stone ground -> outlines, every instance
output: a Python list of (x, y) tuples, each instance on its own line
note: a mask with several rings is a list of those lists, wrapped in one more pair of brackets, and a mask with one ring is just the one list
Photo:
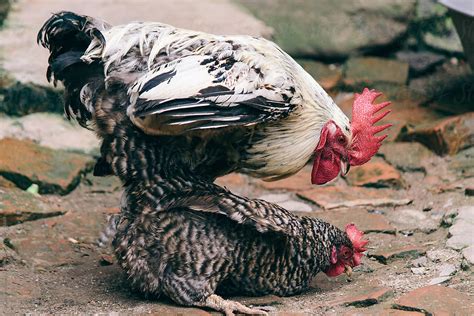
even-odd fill
[[(459, 107), (438, 99), (430, 103), (424, 91), (436, 92), (433, 84), (444, 78), (466, 74), (462, 64), (448, 60), (427, 76), (408, 81), (410, 63), (371, 57), (349, 60), (344, 71), (339, 67), (305, 60), (302, 65), (321, 82), (348, 114), (354, 94), (340, 91), (340, 85), (354, 87), (367, 82), (385, 91), (394, 102), (390, 120), (394, 125), (389, 138), (375, 158), (365, 165), (351, 170), (347, 177), (321, 187), (310, 185), (310, 165), (290, 178), (274, 182), (264, 182), (237, 173), (218, 179), (218, 183), (239, 194), (269, 200), (301, 215), (319, 217), (341, 227), (352, 221), (365, 232), (370, 242), (367, 255), (350, 280), (345, 276), (330, 279), (323, 274), (318, 275), (309, 291), (294, 297), (235, 298), (247, 304), (273, 306), (277, 315), (474, 315), (474, 116), (467, 106)], [(122, 188), (115, 178), (94, 178), (90, 171), (98, 142), (90, 133), (64, 121), (58, 115), (37, 113), (17, 118), (0, 116), (0, 285), (0, 314), (75, 314), (80, 313), (181, 315), (186, 314), (207, 315), (215, 312), (177, 306), (165, 299), (147, 299), (129, 289), (126, 279), (108, 249), (99, 247), (96, 241), (108, 216), (117, 212)], [(227, 1), (187, 1), (175, 1), (172, 11), (169, 1), (138, 1), (133, 10), (128, 9), (128, 1), (113, 1), (18, 0), (7, 23), (8, 28), (0, 32), (5, 67), (16, 79), (43, 84), (46, 53), (32, 44), (34, 34), (50, 12), (65, 8), (104, 17), (114, 23), (137, 19), (159, 20), (180, 26), (222, 33), (268, 34), (269, 28)], [(383, 69), (384, 73), (375, 71), (367, 72), (361, 67)], [(446, 117), (446, 113), (459, 115)]]

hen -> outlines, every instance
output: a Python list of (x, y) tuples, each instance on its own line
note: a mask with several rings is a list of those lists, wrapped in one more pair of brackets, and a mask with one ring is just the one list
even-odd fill
[(319, 272), (323, 271), (329, 276), (336, 276), (345, 272), (350, 275), (352, 268), (360, 264), (367, 241), (362, 239), (362, 233), (352, 224), (347, 226), (344, 232), (329, 224), (317, 219), (304, 217), (300, 218), (282, 209), (277, 211), (280, 217), (285, 217), (287, 222), (292, 223), (293, 230), (288, 231), (283, 228), (277, 231), (272, 229), (262, 234), (250, 225), (238, 225), (223, 215), (189, 211), (184, 209), (174, 209), (163, 212), (152, 211), (137, 214), (132, 210), (122, 210), (126, 213), (117, 224), (117, 238), (113, 241), (117, 257), (133, 286), (149, 296), (156, 297), (163, 294), (180, 304), (190, 306), (208, 307), (233, 316), (233, 312), (253, 314), (266, 314), (258, 309), (252, 309), (234, 301), (224, 299), (217, 294), (261, 295), (272, 294), (284, 296), (297, 294), (308, 288), (313, 277)]

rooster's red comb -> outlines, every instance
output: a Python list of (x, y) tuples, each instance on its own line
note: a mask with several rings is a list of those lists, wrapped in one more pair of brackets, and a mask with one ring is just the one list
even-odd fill
[(347, 234), (353, 245), (354, 249), (357, 252), (363, 252), (367, 250), (368, 249), (364, 248), (368, 242), (368, 240), (364, 240), (363, 238), (363, 234), (364, 234), (362, 231), (358, 230), (354, 223), (353, 225), (353, 223), (346, 225), (346, 226), (345, 230)]
[(391, 102), (385, 102), (378, 104), (373, 104), (375, 99), (383, 93), (365, 88), (361, 94), (355, 94), (355, 99), (353, 104), (351, 128), (352, 132), (352, 143), (349, 154), (350, 154), (350, 165), (354, 166), (363, 164), (369, 161), (372, 156), (377, 152), (381, 145), (381, 143), (388, 135), (376, 136), (376, 134), (393, 125), (388, 124), (377, 126), (375, 124), (391, 112), (390, 110), (378, 115), (376, 115), (379, 111), (389, 105)]

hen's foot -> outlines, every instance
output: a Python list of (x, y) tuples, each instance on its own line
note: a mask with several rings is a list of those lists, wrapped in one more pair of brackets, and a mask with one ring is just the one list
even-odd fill
[(207, 307), (219, 311), (224, 312), (226, 316), (233, 316), (235, 312), (244, 314), (255, 315), (269, 315), (265, 311), (258, 309), (250, 308), (238, 302), (230, 300), (226, 300), (219, 296), (212, 293), (203, 303), (197, 304), (202, 307)]

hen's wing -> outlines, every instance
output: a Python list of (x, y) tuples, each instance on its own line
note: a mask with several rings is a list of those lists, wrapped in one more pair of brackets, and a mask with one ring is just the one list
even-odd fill
[[(178, 134), (189, 131), (215, 129), (239, 126), (249, 126), (259, 123), (279, 119), (286, 116), (294, 107), (291, 101), (295, 92), (294, 83), (291, 76), (285, 76), (285, 72), (272, 70), (268, 65), (258, 65), (267, 61), (263, 58), (257, 58), (246, 60), (235, 51), (231, 50), (217, 53), (213, 55), (190, 55), (172, 61), (149, 72), (138, 80), (129, 91), (131, 102), (127, 112), (129, 116), (135, 124), (149, 134)], [(279, 65), (274, 63), (273, 68), (278, 69)], [(258, 53), (252, 56), (261, 57)]]
[(302, 228), (298, 217), (285, 209), (275, 204), (259, 199), (250, 199), (235, 195), (226, 189), (211, 183), (195, 183), (191, 191), (185, 190), (181, 191), (179, 195), (166, 196), (162, 197), (158, 203), (160, 207), (168, 210), (171, 209), (184, 207), (196, 211), (206, 213), (214, 213), (224, 215), (238, 224), (253, 226), (258, 231), (262, 233), (269, 232), (276, 232), (291, 236), (297, 236), (301, 234)]

